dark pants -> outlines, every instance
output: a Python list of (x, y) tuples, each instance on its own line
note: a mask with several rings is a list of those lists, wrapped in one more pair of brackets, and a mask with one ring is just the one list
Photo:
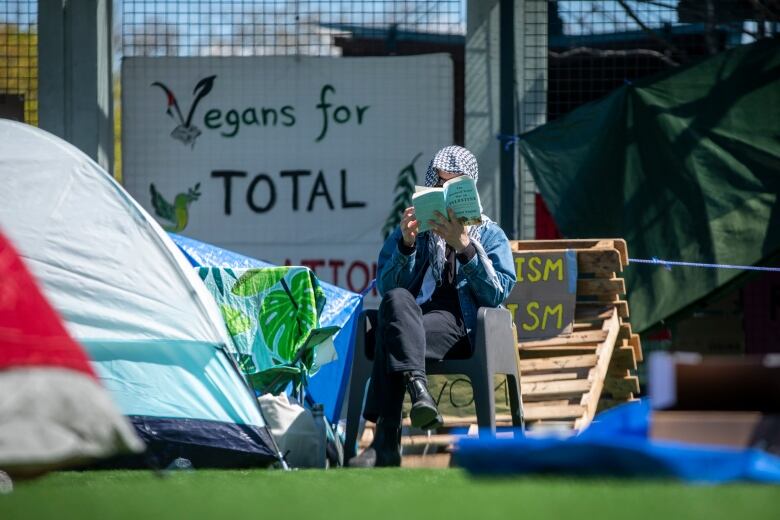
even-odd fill
[(408, 290), (398, 288), (386, 293), (379, 306), (371, 389), (365, 417), (377, 415), (390, 424), (400, 420), (405, 388), (403, 372), (409, 371), (425, 373), (425, 360), (440, 360), (446, 358), (464, 358), (470, 356), (471, 348), (457, 301), (448, 303), (431, 301), (419, 306)]

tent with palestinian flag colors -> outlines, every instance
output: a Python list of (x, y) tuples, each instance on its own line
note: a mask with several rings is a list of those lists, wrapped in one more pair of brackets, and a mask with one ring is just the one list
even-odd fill
[(0, 356), (0, 469), (14, 475), (31, 476), (48, 470), (73, 464), (80, 464), (119, 453), (144, 451), (144, 445), (99, 382), (83, 349), (68, 334), (60, 318), (48, 303), (8, 240), (0, 232)]

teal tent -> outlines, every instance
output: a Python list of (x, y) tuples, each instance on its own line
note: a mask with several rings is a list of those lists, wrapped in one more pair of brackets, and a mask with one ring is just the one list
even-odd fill
[[(0, 226), (39, 283), (45, 297), (62, 318), (69, 335), (84, 347), (96, 376), (146, 444), (148, 460), (165, 467), (180, 456), (189, 459), (196, 468), (266, 466), (279, 460), (279, 451), (265, 423), (258, 402), (230, 356), (232, 341), (219, 308), (182, 253), (149, 214), (103, 169), (74, 146), (38, 128), (0, 118)], [(9, 280), (0, 277), (0, 300)], [(120, 464), (144, 464), (143, 458), (133, 458)], [(6, 397), (0, 388), (0, 403)]]
[[(733, 49), (695, 64), (619, 88), (605, 98), (581, 107), (563, 117), (519, 137), (519, 148), (562, 234), (568, 238), (625, 237), (632, 258), (743, 265), (766, 264), (780, 249), (780, 41), (766, 40)], [(625, 271), (633, 329), (643, 331), (700, 300), (742, 274), (741, 270), (659, 266), (633, 263)]]

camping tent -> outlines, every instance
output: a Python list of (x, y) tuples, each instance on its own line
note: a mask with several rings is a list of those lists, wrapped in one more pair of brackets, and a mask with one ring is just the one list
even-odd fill
[(15, 475), (31, 476), (47, 470), (109, 456), (119, 452), (142, 452), (144, 446), (129, 423), (120, 413), (105, 390), (99, 384), (86, 355), (78, 344), (69, 337), (60, 319), (39, 291), (33, 279), (9, 242), (0, 234), (0, 356), (0, 469)]
[[(780, 141), (780, 41), (770, 39), (730, 50), (690, 66), (621, 87), (603, 99), (581, 107), (563, 117), (519, 137), (519, 145), (543, 197), (563, 235), (570, 238), (625, 237), (632, 258), (706, 263), (748, 265), (767, 263), (780, 249)], [(634, 329), (641, 331), (698, 301), (739, 275), (739, 270), (677, 267), (665, 269), (660, 265), (631, 264), (625, 274)]]
[(47, 298), (61, 315), (71, 335), (84, 345), (101, 380), (162, 464), (178, 456), (188, 457), (197, 466), (265, 465), (278, 457), (254, 396), (222, 347), (230, 341), (217, 307), (179, 250), (161, 228), (104, 170), (73, 146), (37, 128), (0, 119), (0, 224), (42, 286)]
[[(309, 383), (308, 389), (313, 399), (323, 405), (326, 416), (333, 422), (338, 422), (351, 368), (354, 340), (357, 328), (357, 319), (362, 308), (362, 297), (357, 294), (324, 282), (320, 284), (325, 296), (325, 305), (319, 318), (321, 326), (339, 326), (340, 330), (333, 339), (338, 358), (323, 366), (314, 374)], [(221, 248), (179, 235), (171, 234), (172, 238), (194, 267), (214, 267), (249, 268), (276, 267), (273, 264), (241, 255)]]

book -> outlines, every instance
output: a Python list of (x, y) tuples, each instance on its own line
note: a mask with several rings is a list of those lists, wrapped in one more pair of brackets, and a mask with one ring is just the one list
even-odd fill
[(475, 181), (466, 175), (462, 175), (453, 178), (444, 183), (442, 187), (425, 187), (417, 186), (416, 191), (412, 198), (412, 203), (415, 209), (415, 217), (419, 224), (418, 233), (430, 230), (428, 220), (436, 220), (435, 215), (436, 210), (447, 218), (447, 208), (452, 208), (457, 218), (465, 225), (479, 224), (481, 220), (482, 208)]

